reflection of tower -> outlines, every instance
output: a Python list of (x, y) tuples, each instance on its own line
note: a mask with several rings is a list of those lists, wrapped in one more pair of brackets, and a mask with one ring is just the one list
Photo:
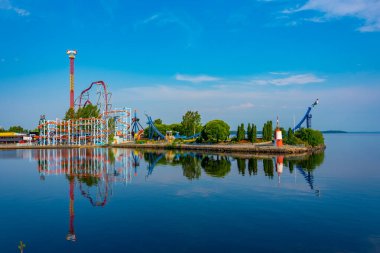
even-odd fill
[(74, 109), (74, 62), (75, 56), (77, 53), (77, 51), (75, 50), (67, 50), (67, 52), (65, 52), (69, 55), (70, 63), (70, 108)]
[(281, 181), (281, 175), (283, 171), (283, 163), (284, 157), (282, 156), (277, 156), (276, 161), (276, 171), (278, 175), (278, 182), (280, 185)]
[(69, 231), (66, 237), (67, 240), (70, 241), (76, 241), (76, 236), (74, 230), (74, 191), (74, 177), (70, 176), (70, 206), (69, 208), (70, 216)]

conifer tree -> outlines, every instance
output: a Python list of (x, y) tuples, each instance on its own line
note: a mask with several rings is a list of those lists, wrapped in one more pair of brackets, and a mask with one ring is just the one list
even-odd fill
[(255, 143), (257, 139), (257, 129), (256, 125), (252, 124), (250, 137), (250, 141), (253, 143)]
[(250, 123), (248, 123), (247, 130), (247, 139), (250, 140), (251, 140), (252, 136), (251, 138), (252, 134), (252, 128)]
[(242, 135), (240, 134), (241, 130), (240, 131), (240, 126), (238, 126), (237, 131), (236, 137), (237, 141), (240, 141), (240, 137)]
[(241, 123), (240, 130), (240, 135), (241, 133), (240, 139), (243, 140), (245, 139), (245, 132), (244, 125), (245, 124)]

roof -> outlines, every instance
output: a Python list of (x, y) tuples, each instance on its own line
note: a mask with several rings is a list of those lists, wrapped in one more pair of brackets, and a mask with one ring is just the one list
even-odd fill
[(23, 134), (12, 132), (1, 132), (0, 135), (0, 137), (15, 137), (20, 136), (24, 136), (27, 134)]

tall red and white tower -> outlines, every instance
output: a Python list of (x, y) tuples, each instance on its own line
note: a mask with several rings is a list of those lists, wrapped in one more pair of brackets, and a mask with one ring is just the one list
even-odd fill
[(67, 55), (69, 55), (70, 63), (70, 108), (74, 109), (74, 60), (77, 53), (77, 51), (75, 50), (67, 50)]

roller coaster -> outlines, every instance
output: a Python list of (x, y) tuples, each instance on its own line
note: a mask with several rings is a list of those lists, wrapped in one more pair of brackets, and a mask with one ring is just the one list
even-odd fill
[(153, 119), (152, 121), (152, 117), (145, 113), (145, 115), (147, 118), (147, 124), (149, 127), (149, 132), (148, 137), (150, 140), (154, 139), (154, 134), (155, 132), (159, 139), (164, 140), (169, 140), (180, 139), (187, 140), (197, 138), (200, 134), (201, 133), (197, 133), (191, 136), (188, 136), (180, 135), (178, 132), (173, 136), (171, 131), (168, 131), (165, 135), (159, 131), (155, 125)]
[(102, 81), (97, 81), (91, 83), (87, 88), (83, 90), (75, 101), (76, 108), (80, 109), (90, 104), (95, 105), (99, 108), (100, 114), (99, 118), (85, 118), (66, 120), (46, 120), (45, 116), (41, 116), (39, 124), (39, 145), (103, 145), (108, 143), (109, 136), (114, 136), (114, 142), (119, 143), (123, 143), (132, 140), (131, 125), (131, 109), (126, 107), (112, 109), (111, 98), (111, 93), (108, 91), (106, 83)]
[(307, 128), (311, 128), (311, 121), (312, 117), (311, 112), (314, 107), (319, 104), (319, 99), (317, 98), (315, 102), (310, 106), (308, 108), (304, 116), (298, 124), (293, 128), (293, 132), (301, 128), (302, 124), (306, 121), (306, 124)]

